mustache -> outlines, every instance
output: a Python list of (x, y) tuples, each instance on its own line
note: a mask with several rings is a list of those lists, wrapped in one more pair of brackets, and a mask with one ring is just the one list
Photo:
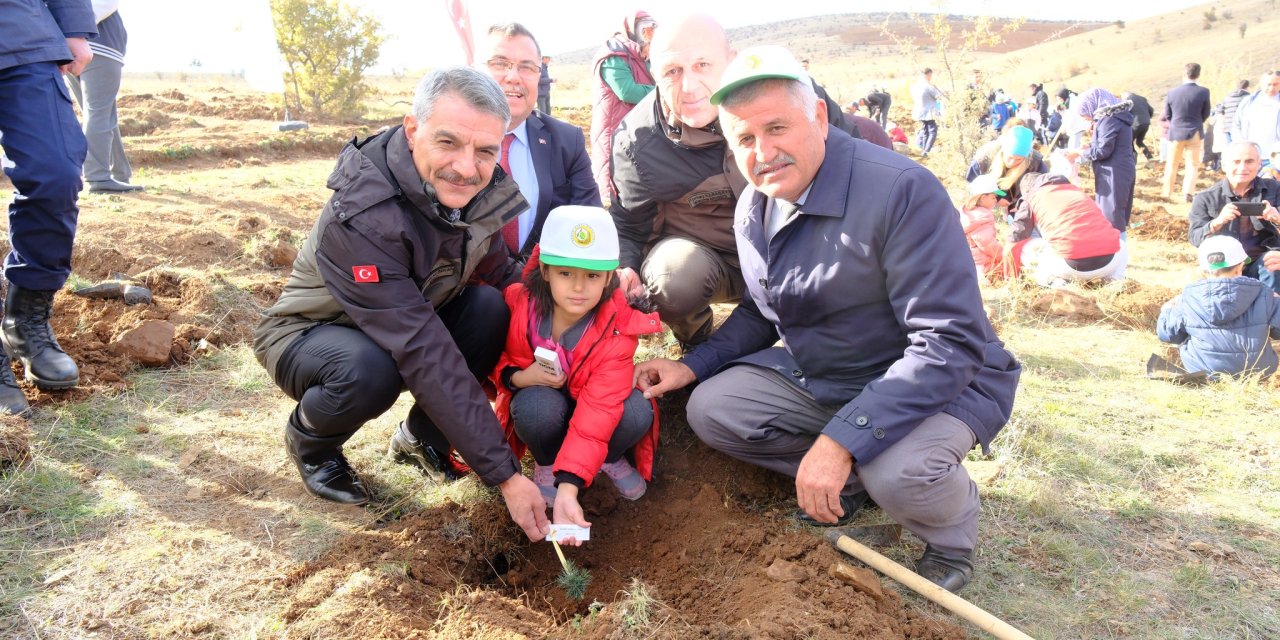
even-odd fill
[(478, 174), (469, 178), (463, 176), (459, 173), (448, 169), (437, 172), (436, 177), (442, 180), (456, 185), (465, 186), (476, 186), (481, 184), (481, 179)]
[(771, 162), (763, 164), (757, 164), (753, 169), (753, 176), (758, 176), (765, 172), (775, 170), (789, 164), (795, 164), (795, 158), (781, 151)]

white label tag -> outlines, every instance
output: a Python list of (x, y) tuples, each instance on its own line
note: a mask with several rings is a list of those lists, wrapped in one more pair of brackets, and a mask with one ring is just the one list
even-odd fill
[(571, 524), (551, 524), (549, 533), (545, 540), (548, 541), (558, 541), (570, 538), (574, 538), (578, 541), (583, 542), (590, 540), (590, 528)]

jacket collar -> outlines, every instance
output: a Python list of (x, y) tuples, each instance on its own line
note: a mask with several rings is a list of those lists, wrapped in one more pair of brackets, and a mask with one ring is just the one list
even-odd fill
[(834, 126), (829, 126), (827, 138), (825, 142), (825, 156), (814, 179), (809, 187), (809, 196), (800, 208), (798, 213), (828, 217), (844, 217), (846, 210), (846, 202), (852, 179), (852, 168), (856, 155), (857, 146), (849, 135)]
[(434, 188), (420, 176), (414, 163), (403, 128), (399, 127), (391, 131), (392, 136), (386, 147), (387, 164), (403, 195), (419, 210), (428, 214), (435, 213), (442, 216), (446, 213), (440, 210)]

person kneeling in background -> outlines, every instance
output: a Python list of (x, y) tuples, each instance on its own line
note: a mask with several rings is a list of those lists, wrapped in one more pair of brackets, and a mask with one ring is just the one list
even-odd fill
[[(1029, 173), (1021, 178), (1020, 188), (1024, 197), (1013, 216), (1004, 263), (1009, 276), (1017, 275), (1022, 270), (1028, 270), (1040, 286), (1061, 288), (1072, 282), (1110, 281), (1123, 279), (1128, 257), (1126, 245), (1119, 232), (1103, 214), (1101, 209), (1094, 200), (1063, 176), (1051, 174)], [(1041, 237), (1031, 237), (1037, 229)]]
[(1158, 318), (1157, 333), (1161, 341), (1178, 344), (1184, 369), (1190, 372), (1235, 375), (1259, 373), (1267, 377), (1277, 370), (1277, 355), (1270, 343), (1270, 339), (1280, 339), (1280, 298), (1259, 280), (1242, 275), (1248, 258), (1241, 243), (1231, 236), (1212, 236), (1199, 245), (1199, 264), (1206, 277), (1185, 287), (1182, 293), (1164, 305)]

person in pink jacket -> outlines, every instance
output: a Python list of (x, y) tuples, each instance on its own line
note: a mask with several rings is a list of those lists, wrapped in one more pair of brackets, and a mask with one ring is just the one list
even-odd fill
[(1003, 274), (1003, 248), (998, 238), (993, 210), (1003, 204), (1007, 206), (1006, 192), (999, 189), (996, 178), (991, 175), (984, 174), (977, 177), (969, 185), (969, 198), (960, 213), (961, 221), (978, 273), (991, 282)]

